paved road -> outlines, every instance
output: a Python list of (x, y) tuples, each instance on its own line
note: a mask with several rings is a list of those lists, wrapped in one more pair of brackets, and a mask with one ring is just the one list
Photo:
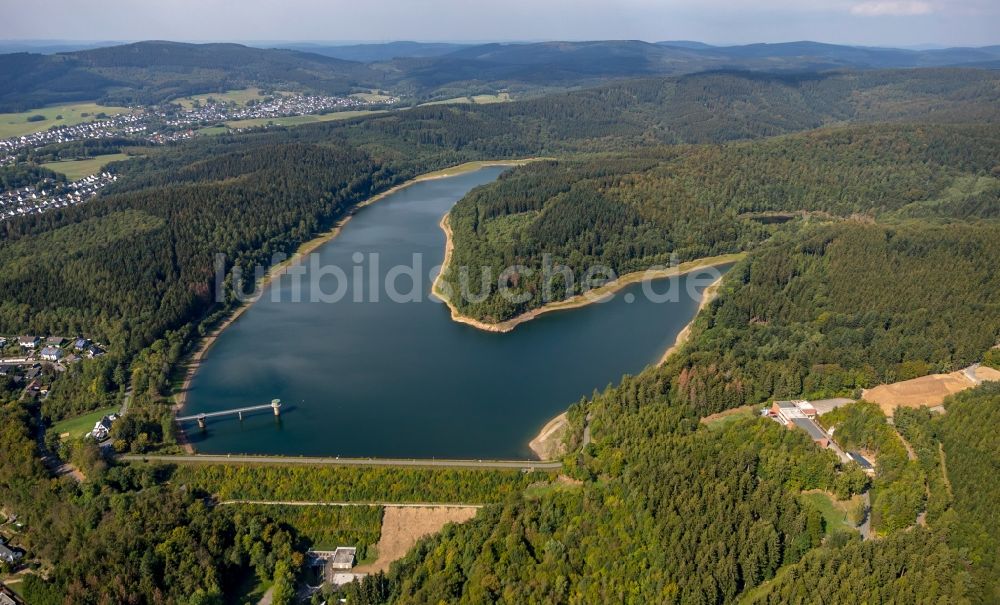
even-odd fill
[(149, 461), (183, 463), (264, 464), (288, 464), (311, 465), (404, 467), (436, 467), (459, 468), (511, 469), (530, 471), (557, 470), (563, 468), (560, 461), (551, 462), (504, 460), (474, 460), (353, 458), (307, 457), (190, 454), (184, 455), (123, 455), (122, 459), (130, 461)]
[(865, 518), (863, 524), (859, 527), (859, 531), (863, 540), (867, 541), (873, 538), (871, 527), (871, 507), (870, 492), (866, 491), (863, 495), (863, 501), (865, 509)]
[(127, 412), (131, 402), (133, 395), (133, 390), (131, 384), (129, 384), (124, 395), (123, 401), (119, 411), (119, 416), (124, 416)]

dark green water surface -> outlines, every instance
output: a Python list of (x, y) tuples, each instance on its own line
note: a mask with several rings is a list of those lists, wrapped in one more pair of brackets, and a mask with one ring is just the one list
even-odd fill
[[(527, 443), (549, 419), (580, 398), (656, 361), (695, 314), (699, 301), (684, 294), (675, 302), (652, 302), (643, 297), (640, 283), (626, 288), (607, 302), (544, 315), (505, 334), (489, 333), (451, 321), (447, 306), (430, 298), (428, 272), (442, 261), (445, 238), (437, 222), (471, 188), (494, 180), (504, 169), (486, 168), (473, 173), (416, 184), (359, 211), (337, 238), (318, 249), (320, 265), (339, 265), (349, 277), (356, 266), (366, 266), (365, 283), (367, 287), (371, 253), (379, 253), (380, 276), (400, 262), (411, 266), (414, 252), (423, 255), (421, 302), (396, 303), (382, 292), (378, 301), (357, 302), (350, 284), (340, 303), (292, 302), (292, 276), (284, 276), (270, 286), (281, 290), (278, 302), (270, 289), (218, 338), (193, 380), (184, 415), (266, 403), (278, 397), (283, 403), (281, 419), (264, 414), (238, 420), (234, 417), (210, 420), (205, 431), (188, 424), (186, 434), (199, 452), (367, 457), (530, 458)], [(308, 275), (302, 279), (302, 300), (310, 300)], [(336, 280), (323, 278), (323, 292), (335, 292)], [(653, 283), (659, 293), (670, 287), (670, 279)], [(409, 289), (407, 277), (396, 281), (401, 292)], [(675, 278), (683, 294), (689, 276)]]

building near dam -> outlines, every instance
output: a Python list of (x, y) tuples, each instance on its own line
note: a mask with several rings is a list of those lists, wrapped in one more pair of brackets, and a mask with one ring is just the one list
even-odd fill
[(786, 400), (784, 401), (774, 401), (770, 408), (765, 409), (766, 415), (788, 428), (797, 428), (806, 432), (814, 442), (825, 448), (830, 446), (830, 437), (814, 420), (818, 415), (817, 409), (806, 400)]

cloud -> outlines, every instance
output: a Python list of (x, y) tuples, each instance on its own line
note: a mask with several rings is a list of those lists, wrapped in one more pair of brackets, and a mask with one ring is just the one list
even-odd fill
[(933, 12), (933, 8), (930, 3), (923, 1), (912, 1), (908, 0), (900, 1), (888, 1), (876, 0), (862, 2), (854, 5), (850, 8), (850, 12), (855, 15), (862, 16), (902, 16), (925, 15), (929, 14)]

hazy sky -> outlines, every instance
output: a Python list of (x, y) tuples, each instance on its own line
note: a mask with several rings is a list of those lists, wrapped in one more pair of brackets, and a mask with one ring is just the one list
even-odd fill
[(187, 40), (306, 40), (310, 41), (459, 40), (530, 40), (641, 39), (649, 41), (685, 39), (719, 43), (775, 42), (807, 39), (835, 43), (902, 46), (929, 43), (951, 45), (983, 45), (1000, 43), (1000, 0), (505, 0), (496, 3), (477, 0), (84, 0), (0, 0), (3, 25), (0, 38), (13, 39), (123, 40), (158, 39)]

